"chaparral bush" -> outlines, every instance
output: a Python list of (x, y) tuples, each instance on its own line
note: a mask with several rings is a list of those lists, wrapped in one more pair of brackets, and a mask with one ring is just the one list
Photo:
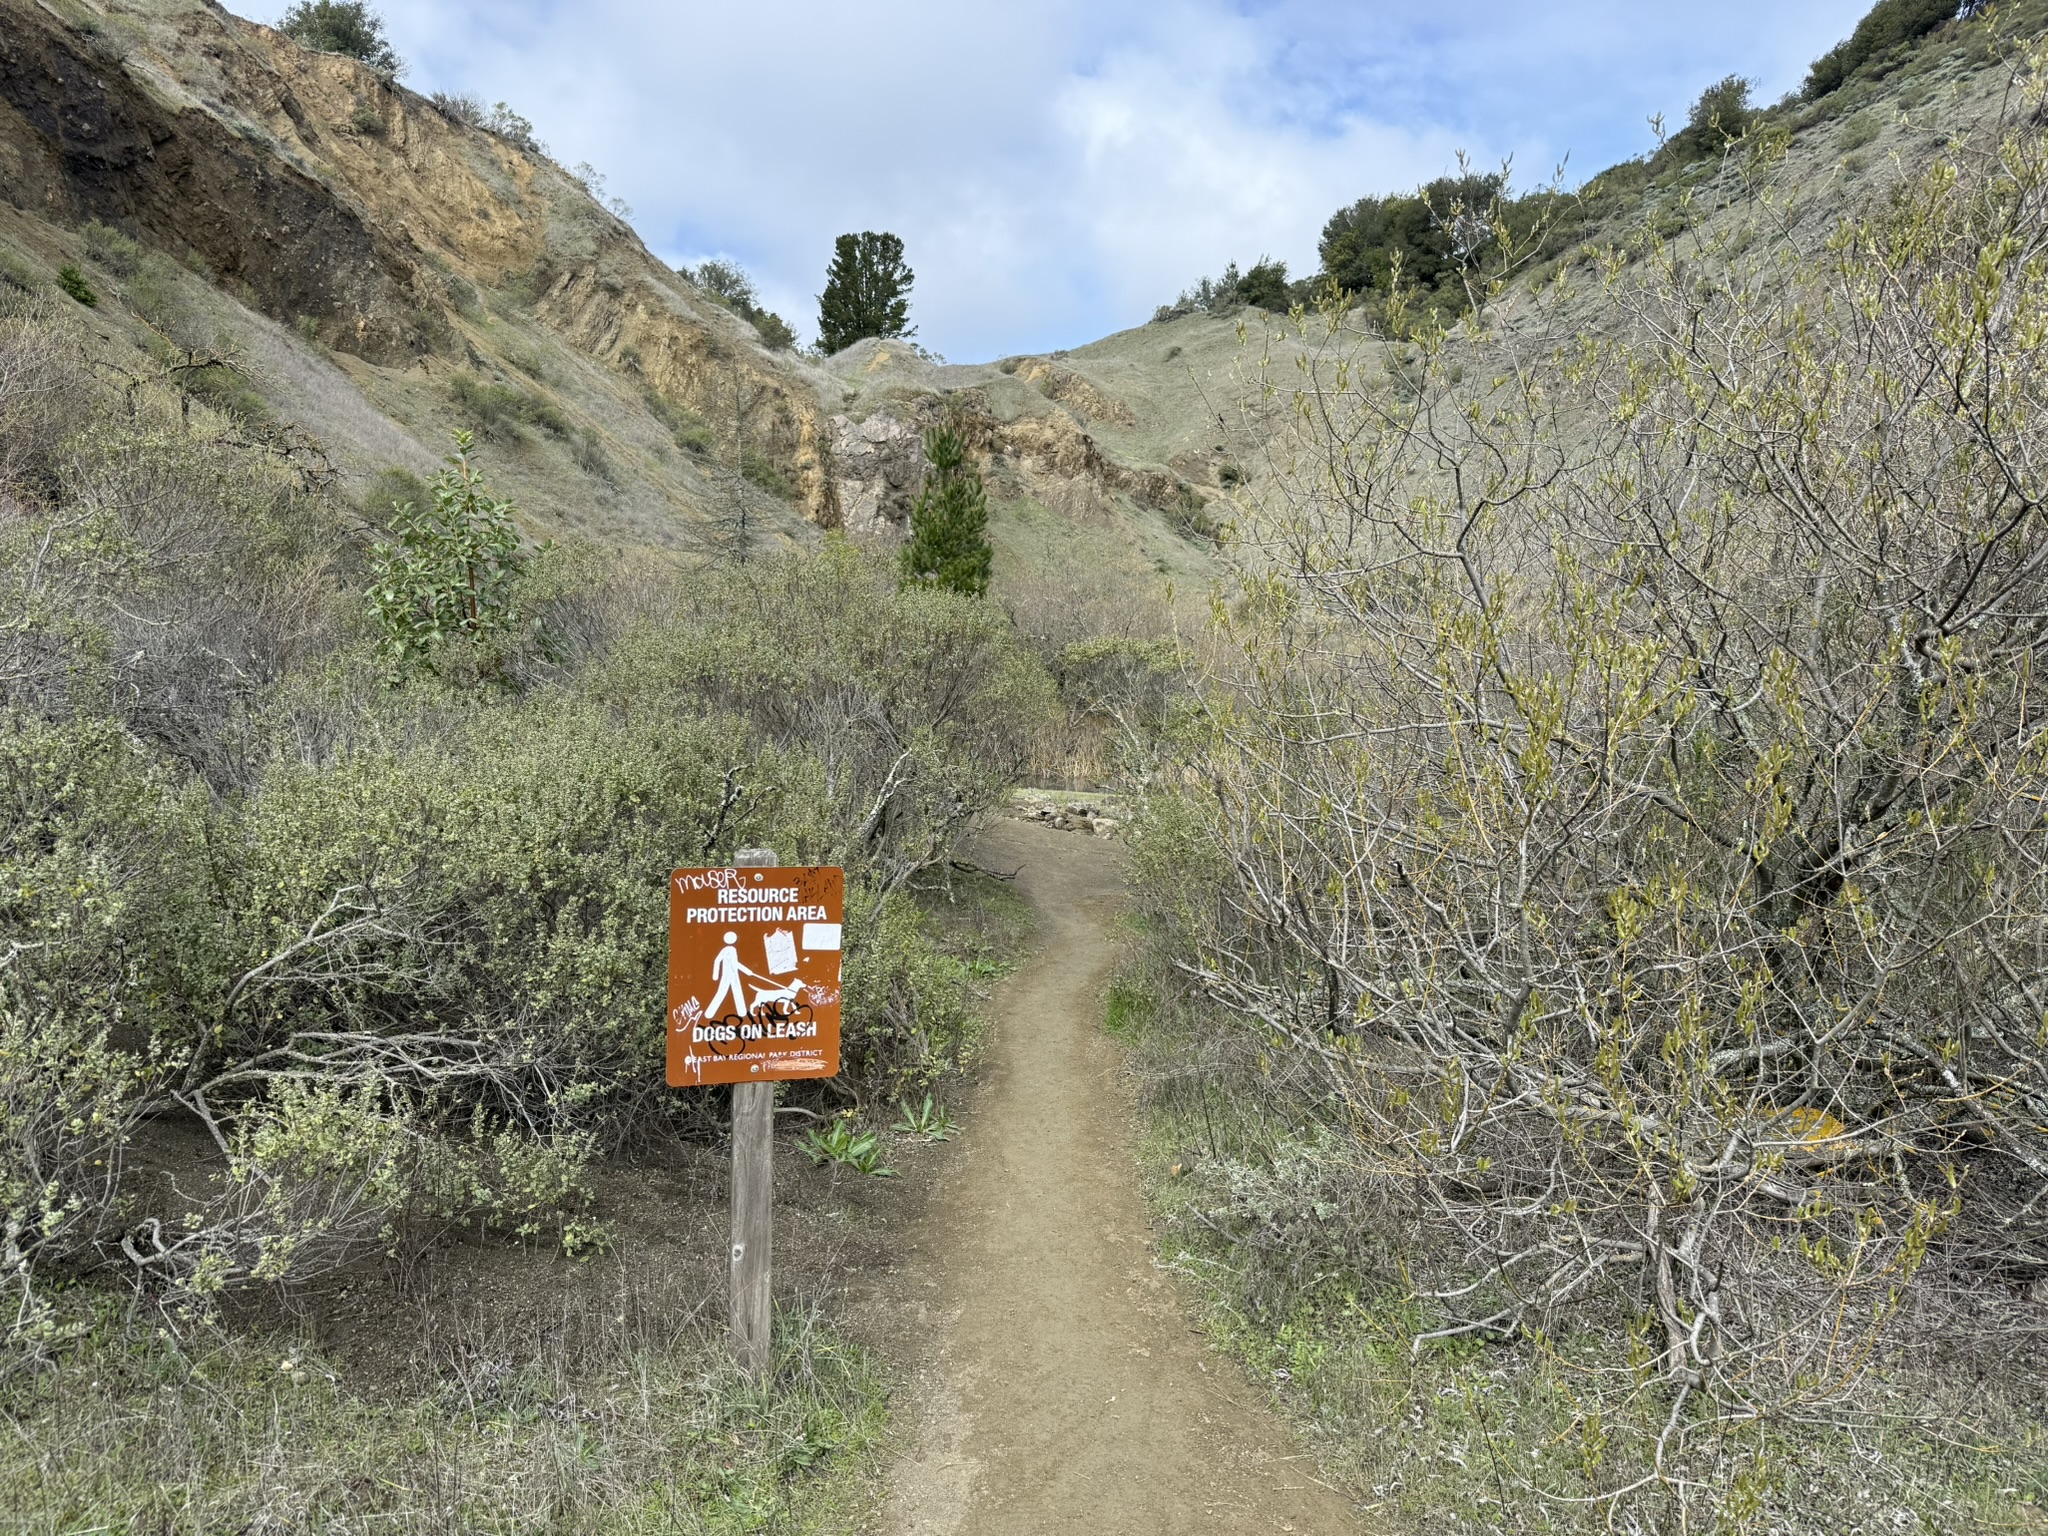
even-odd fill
[[(583, 1216), (589, 1160), (653, 1135), (717, 1133), (716, 1094), (675, 1095), (662, 1085), (668, 870), (767, 844), (789, 862), (841, 862), (848, 868), (846, 1075), (792, 1092), (881, 1103), (961, 1061), (974, 1024), (969, 978), (928, 925), (917, 894), (1020, 771), (1056, 697), (1042, 670), (985, 603), (898, 586), (893, 563), (843, 544), (715, 571), (657, 570), (580, 547), (533, 549), (466, 439), (425, 493), (369, 505), (385, 536), (351, 534), (348, 508), (158, 374), (111, 393), (84, 368), (66, 311), (24, 295), (0, 313), (0, 1086), (0, 1271), (14, 1361), (40, 1359), (63, 1341), (48, 1286), (79, 1273), (124, 1274), (189, 1313), (244, 1287), (296, 1283), (363, 1254), (430, 1242), (452, 1222), (590, 1248), (604, 1235)], [(139, 1129), (168, 1120), (215, 1149), (202, 1175), (164, 1184), (129, 1177)]]

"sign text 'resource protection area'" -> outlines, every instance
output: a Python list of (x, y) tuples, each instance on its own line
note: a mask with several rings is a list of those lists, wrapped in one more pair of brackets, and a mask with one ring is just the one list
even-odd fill
[(791, 867), (678, 869), (671, 876), (667, 1056), (667, 1083), (677, 1087), (832, 1076), (838, 1073), (841, 1006), (841, 943), (845, 881), (841, 867)]

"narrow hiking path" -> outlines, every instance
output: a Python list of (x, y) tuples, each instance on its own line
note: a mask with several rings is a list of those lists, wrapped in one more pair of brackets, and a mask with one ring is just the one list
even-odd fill
[(1123, 871), (1120, 851), (1093, 839), (1007, 820), (987, 834), (980, 856), (993, 867), (1019, 867), (1018, 885), (1039, 918), (1036, 956), (1003, 985), (985, 1082), (930, 1207), (906, 1235), (894, 1282), (914, 1365), (911, 1444), (892, 1472), (882, 1527), (887, 1536), (1005, 1536), (1360, 1531), (1342, 1498), (1318, 1483), (1280, 1425), (1255, 1404), (1228, 1360), (1210, 1354), (1181, 1311), (1173, 1281), (1154, 1267), (1135, 1167), (1131, 1105), (1119, 1077), (1118, 1051), (1099, 1029)]

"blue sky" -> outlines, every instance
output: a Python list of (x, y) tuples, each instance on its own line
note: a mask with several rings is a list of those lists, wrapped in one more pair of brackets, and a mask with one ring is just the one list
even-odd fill
[(383, 15), (415, 89), (467, 92), (520, 110), (563, 163), (593, 162), (652, 250), (674, 263), (721, 255), (748, 268), (770, 305), (808, 337), (834, 235), (881, 228), (903, 235), (916, 276), (912, 312), (921, 342), (959, 362), (1074, 345), (1139, 322), (1198, 276), (1269, 254), (1310, 272), (1319, 228), (1334, 209), (1366, 193), (1405, 189), (1451, 168), (1460, 148), (1488, 168), (1512, 154), (1520, 183), (1543, 182), (1568, 153), (1571, 182), (1649, 147), (1652, 112), (1677, 122), (1703, 86), (1731, 72), (1755, 79), (1765, 100), (1798, 86), (1809, 60), (1847, 34), (1869, 0), (1727, 0), (1715, 5), (1582, 0), (1557, 4), (1179, 0), (969, 0), (384, 0)]

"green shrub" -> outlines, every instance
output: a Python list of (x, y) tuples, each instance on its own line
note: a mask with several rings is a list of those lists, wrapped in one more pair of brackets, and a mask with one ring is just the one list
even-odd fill
[(175, 1019), (196, 1030), (206, 1020), (227, 961), (206, 916), (209, 899), (203, 852), (208, 818), (206, 797), (143, 747), (118, 721), (92, 716), (54, 725), (12, 708), (0, 714), (0, 952), (9, 1005), (21, 1015), (87, 1040), (120, 1024), (129, 1030)]
[(1804, 85), (1805, 99), (1816, 100), (1839, 88), (1862, 67), (1904, 45), (1912, 44), (1957, 16), (1959, 8), (1955, 0), (1880, 0), (1859, 22), (1849, 38), (1813, 62)]
[(753, 282), (744, 269), (734, 263), (708, 258), (694, 269), (686, 267), (681, 269), (682, 274), (704, 293), (722, 305), (744, 315), (750, 315), (757, 307), (758, 296)]
[(1242, 275), (1237, 284), (1236, 297), (1245, 304), (1277, 313), (1285, 313), (1292, 303), (1285, 263), (1263, 257)]
[(1729, 75), (1704, 90), (1691, 106), (1686, 127), (1678, 137), (1686, 148), (1698, 153), (1718, 153), (1729, 141), (1742, 137), (1758, 114), (1751, 104), (1752, 82), (1737, 75)]
[(67, 264), (60, 267), (57, 276), (58, 285), (67, 295), (79, 303), (91, 307), (98, 305), (98, 296), (89, 284), (81, 271), (75, 265)]
[(380, 651), (397, 679), (414, 670), (436, 671), (447, 648), (465, 645), (474, 665), (490, 670), (484, 651), (520, 623), (520, 585), (530, 561), (514, 523), (510, 503), (493, 497), (471, 458), (472, 439), (457, 432), (454, 453), (428, 487), (428, 502), (395, 504), (391, 512), (393, 537), (378, 542), (370, 553), (371, 581), (365, 595), (379, 634)]
[[(235, 994), (218, 1041), (197, 1046), (209, 1081), (286, 1039), (315, 1040), (329, 1079), (359, 1076), (380, 1061), (384, 1039), (410, 1039), (413, 1064), (393, 1079), (454, 1106), (487, 1106), (550, 1132), (629, 1129), (660, 1072), (667, 935), (666, 874), (677, 861), (728, 856), (735, 842), (761, 841), (812, 780), (800, 763), (754, 745), (738, 721), (645, 708), (619, 711), (546, 689), (529, 700), (447, 723), (409, 749), (353, 750), (324, 767), (278, 762), (235, 825), (235, 904), (224, 914), (247, 984)], [(268, 957), (290, 953), (314, 934), (319, 962), (261, 969)], [(727, 804), (728, 773), (748, 790), (740, 804)]]
[(762, 342), (772, 350), (790, 350), (796, 346), (797, 336), (792, 327), (776, 313), (758, 309), (750, 318), (761, 338)]
[(277, 23), (278, 30), (302, 46), (316, 52), (335, 53), (355, 58), (388, 79), (403, 74), (405, 67), (385, 36), (382, 18), (363, 0), (297, 0)]
[(883, 1104), (922, 1089), (944, 1073), (964, 1066), (980, 1042), (981, 1021), (967, 968), (935, 942), (925, 918), (916, 905), (884, 900), (874, 885), (858, 881), (848, 892), (847, 925), (858, 941), (849, 944), (843, 969), (842, 1061), (849, 1085), (863, 1103)]
[(36, 1281), (90, 1255), (116, 1222), (122, 1152), (142, 1112), (143, 1062), (109, 1046), (110, 1025), (104, 1016), (32, 1013), (6, 988), (0, 986), (0, 1383), (21, 1366), (43, 1360), (67, 1333)]
[(119, 277), (132, 277), (140, 267), (143, 249), (123, 232), (98, 222), (90, 222), (82, 230), (87, 255), (98, 265)]
[(834, 538), (818, 555), (754, 561), (742, 569), (698, 575), (592, 680), (601, 697), (694, 713), (712, 711), (744, 718), (767, 741), (796, 744), (818, 754), (825, 790), (817, 818), (794, 826), (796, 862), (844, 862), (892, 890), (951, 852), (974, 818), (994, 803), (1030, 760), (1036, 733), (1058, 709), (1051, 681), (997, 610), (949, 591), (897, 587), (897, 564)]
[(899, 554), (904, 582), (941, 588), (979, 598), (987, 592), (993, 553), (987, 538), (987, 511), (984, 487), (961, 434), (950, 423), (927, 432), (923, 448), (932, 472), (913, 506), (909, 539)]
[(569, 430), (567, 422), (556, 408), (519, 388), (483, 380), (471, 374), (459, 373), (450, 377), (448, 389), (459, 414), (468, 427), (484, 436), (502, 442), (524, 441), (526, 426), (538, 426), (558, 436), (566, 436)]

